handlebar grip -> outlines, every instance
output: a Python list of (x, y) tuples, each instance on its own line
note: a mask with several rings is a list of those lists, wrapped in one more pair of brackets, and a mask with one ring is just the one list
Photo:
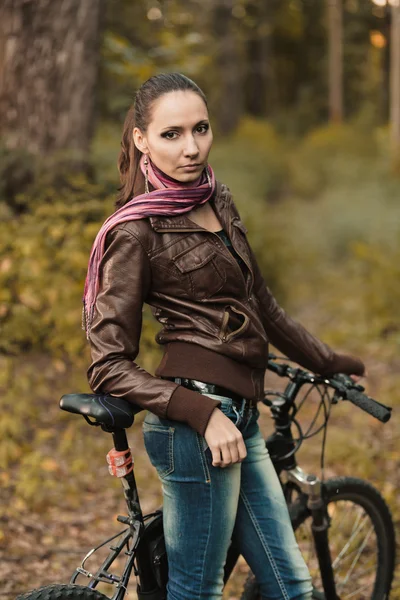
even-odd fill
[(268, 361), (267, 369), (275, 373), (281, 377), (285, 377), (287, 375), (287, 371), (288, 365), (282, 364), (284, 365), (280, 365), (275, 363), (271, 361)]
[(391, 414), (391, 407), (386, 406), (382, 404), (362, 393), (356, 390), (346, 390), (346, 398), (354, 404), (380, 421), (385, 423), (390, 420)]

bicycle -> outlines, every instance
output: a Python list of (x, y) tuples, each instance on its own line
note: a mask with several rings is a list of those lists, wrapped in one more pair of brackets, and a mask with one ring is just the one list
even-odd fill
[[(296, 453), (303, 442), (323, 430), (321, 464), (323, 472), (327, 423), (333, 406), (341, 400), (347, 400), (385, 423), (391, 417), (391, 409), (364, 394), (364, 388), (345, 375), (340, 374), (327, 378), (275, 361), (285, 359), (269, 354), (268, 369), (280, 376), (289, 379), (284, 392), (266, 391), (263, 402), (270, 408), (276, 431), (266, 439), (266, 445), (281, 482), (295, 533), (304, 554), (308, 545), (314, 548), (315, 556), (306, 558), (313, 580), (313, 599), (318, 600), (383, 600), (389, 597), (395, 563), (395, 541), (394, 526), (389, 508), (379, 492), (370, 483), (354, 477), (335, 477), (324, 481), (313, 474), (305, 473), (297, 464)], [(168, 575), (168, 563), (164, 540), (161, 509), (147, 515), (142, 515), (133, 468), (133, 461), (125, 430), (133, 425), (135, 415), (140, 409), (118, 397), (96, 394), (65, 394), (60, 401), (61, 409), (83, 416), (90, 425), (97, 426), (112, 434), (114, 447), (107, 455), (110, 473), (121, 478), (128, 512), (128, 516), (118, 516), (117, 520), (127, 526), (123, 530), (90, 550), (73, 574), (69, 584), (53, 584), (19, 595), (16, 600), (63, 600), (67, 599), (104, 600), (109, 597), (95, 589), (100, 583), (107, 583), (113, 586), (112, 600), (124, 600), (132, 570), (137, 578), (137, 594), (139, 600), (165, 600)], [(311, 424), (304, 434), (296, 415), (313, 389), (320, 395), (319, 405)], [(115, 540), (119, 541), (109, 547), (108, 556), (93, 574), (86, 567), (87, 560), (97, 551)], [(256, 580), (250, 572), (244, 588), (241, 600), (257, 600), (261, 598)], [(227, 583), (239, 558), (238, 550), (232, 542), (227, 553), (224, 578)], [(126, 558), (121, 575), (110, 572), (110, 567), (125, 553)], [(304, 385), (311, 386), (297, 405), (296, 400)], [(89, 579), (87, 586), (77, 585), (76, 580), (81, 575)], [(322, 408), (324, 422), (312, 432)], [(298, 437), (293, 436), (293, 427), (297, 430)]]

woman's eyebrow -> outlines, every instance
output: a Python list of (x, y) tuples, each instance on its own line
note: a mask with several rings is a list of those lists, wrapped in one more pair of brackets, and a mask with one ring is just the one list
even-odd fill
[[(182, 131), (184, 128), (181, 126), (172, 125), (163, 128), (163, 131), (166, 130), (172, 129)], [(208, 123), (208, 119), (204, 119), (200, 121), (193, 127), (195, 128), (202, 124)]]

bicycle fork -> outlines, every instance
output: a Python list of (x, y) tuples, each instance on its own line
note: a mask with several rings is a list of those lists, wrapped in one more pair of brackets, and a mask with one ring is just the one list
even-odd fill
[(341, 600), (336, 592), (336, 588), (329, 545), (328, 532), (330, 524), (326, 506), (322, 494), (322, 489), (321, 480), (314, 475), (305, 473), (300, 467), (297, 466), (286, 471), (289, 482), (295, 483), (308, 498), (307, 505), (312, 517), (312, 531), (320, 570), (322, 583), (325, 596), (325, 600)]

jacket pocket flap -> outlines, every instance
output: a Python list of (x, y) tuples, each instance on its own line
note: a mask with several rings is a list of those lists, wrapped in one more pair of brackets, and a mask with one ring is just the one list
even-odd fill
[(212, 260), (215, 255), (215, 250), (207, 244), (202, 244), (197, 246), (174, 258), (174, 263), (181, 273), (186, 273), (200, 268)]

